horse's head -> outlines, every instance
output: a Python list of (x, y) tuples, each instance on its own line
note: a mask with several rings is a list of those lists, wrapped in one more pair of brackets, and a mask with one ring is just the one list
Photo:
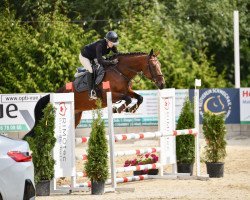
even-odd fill
[(148, 65), (147, 66), (143, 72), (146, 77), (151, 80), (156, 84), (159, 89), (163, 89), (165, 86), (165, 82), (164, 77), (161, 71), (161, 65), (158, 59), (157, 60), (157, 55), (154, 54), (153, 49), (152, 49), (147, 57), (148, 61)]

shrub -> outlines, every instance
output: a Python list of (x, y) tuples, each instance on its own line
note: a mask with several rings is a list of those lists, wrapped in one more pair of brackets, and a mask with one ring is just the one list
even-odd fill
[[(176, 148), (177, 162), (182, 163), (193, 163), (195, 158), (195, 136), (193, 135), (181, 135), (176, 137)], [(194, 126), (194, 119), (193, 104), (188, 100), (190, 99), (186, 98), (179, 118), (178, 120), (176, 129), (179, 130), (193, 128)]]
[(28, 137), (27, 140), (30, 146), (32, 153), (35, 175), (35, 182), (37, 183), (42, 180), (51, 180), (54, 176), (54, 166), (55, 162), (52, 155), (52, 151), (54, 147), (56, 140), (54, 136), (55, 120), (55, 113), (53, 105), (50, 103), (44, 108), (43, 112), (43, 116), (38, 123), (34, 130), (35, 134), (33, 137)]
[(223, 161), (226, 156), (226, 144), (227, 144), (225, 139), (226, 131), (224, 119), (224, 114), (217, 115), (210, 112), (206, 112), (204, 113), (203, 122), (203, 133), (206, 141), (205, 152), (205, 160), (208, 162), (216, 162)]
[[(86, 162), (84, 167), (88, 177), (93, 181), (105, 181), (108, 177), (108, 146), (106, 137), (104, 120), (100, 117), (102, 117), (101, 108), (101, 101), (97, 99), (97, 109), (93, 111), (93, 120), (91, 128), (92, 128), (90, 135), (90, 138), (88, 144), (88, 151), (87, 149), (88, 158), (87, 162)], [(94, 117), (97, 116), (97, 118)]]

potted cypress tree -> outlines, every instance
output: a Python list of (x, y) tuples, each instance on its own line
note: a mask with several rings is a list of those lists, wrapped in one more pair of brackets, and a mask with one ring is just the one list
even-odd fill
[[(176, 147), (177, 165), (177, 169), (178, 173), (188, 173), (193, 174), (193, 166), (195, 158), (195, 136), (193, 135), (181, 135), (176, 137)], [(188, 100), (190, 99), (186, 98), (179, 118), (178, 120), (176, 129), (179, 130), (193, 128), (194, 126), (194, 119), (193, 104)]]
[(55, 120), (55, 114), (53, 105), (50, 103), (43, 109), (43, 116), (38, 123), (34, 129), (34, 136), (26, 138), (29, 144), (32, 151), (32, 155), (34, 166), (35, 175), (36, 193), (37, 196), (50, 196), (50, 182), (54, 176), (54, 164), (55, 162), (52, 155), (52, 151), (54, 147), (56, 140), (54, 136)]
[(224, 114), (216, 115), (212, 113), (208, 112), (204, 112), (203, 123), (203, 133), (206, 141), (205, 152), (205, 159), (207, 168), (207, 172), (209, 175), (209, 177), (214, 177), (218, 178), (224, 176), (224, 159), (226, 156), (226, 144), (227, 144), (225, 139), (226, 131), (224, 119)]
[(97, 103), (97, 109), (93, 111), (93, 116), (92, 129), (90, 135), (90, 137), (88, 143), (88, 149), (87, 151), (88, 159), (84, 167), (88, 177), (90, 178), (91, 182), (91, 194), (97, 195), (101, 195), (104, 194), (105, 182), (107, 180), (108, 176), (108, 146), (106, 137), (104, 120), (102, 119), (101, 106), (101, 102), (98, 98)]

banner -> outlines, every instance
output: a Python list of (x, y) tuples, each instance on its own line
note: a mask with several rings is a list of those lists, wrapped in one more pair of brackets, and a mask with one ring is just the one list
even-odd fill
[(0, 97), (0, 132), (4, 133), (7, 132), (27, 132), (33, 127), (34, 123), (34, 109), (37, 102), (41, 97), (45, 95), (46, 94), (35, 94), (29, 93), (31, 94), (1, 94)]
[(243, 124), (250, 124), (250, 88), (241, 88), (240, 91), (240, 123)]
[(200, 90), (199, 110), (200, 118), (200, 123), (202, 123), (203, 113), (209, 111), (215, 114), (222, 114), (222, 112), (225, 116), (225, 123), (228, 124), (239, 124), (240, 122), (239, 91), (239, 89), (231, 88), (220, 89), (218, 88), (215, 88), (211, 89), (204, 89)]
[(74, 94), (72, 93), (62, 94), (56, 93), (50, 95), (50, 99), (53, 104), (55, 108), (55, 131), (54, 129), (56, 141), (53, 151), (53, 157), (56, 161), (54, 167), (54, 177), (56, 178), (63, 177), (67, 177), (74, 176), (75, 170), (75, 146), (74, 139), (75, 141), (74, 122)]

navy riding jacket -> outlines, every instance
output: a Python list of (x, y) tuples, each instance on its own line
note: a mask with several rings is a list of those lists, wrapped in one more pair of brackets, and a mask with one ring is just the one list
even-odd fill
[(106, 60), (101, 56), (109, 54), (110, 52), (111, 51), (115, 53), (118, 53), (118, 51), (116, 47), (114, 45), (112, 48), (108, 48), (106, 39), (101, 39), (95, 42), (82, 47), (81, 50), (81, 54), (82, 56), (87, 58), (90, 60), (92, 60), (96, 58), (98, 60), (99, 64), (107, 65), (111, 64), (111, 61), (107, 60)]

